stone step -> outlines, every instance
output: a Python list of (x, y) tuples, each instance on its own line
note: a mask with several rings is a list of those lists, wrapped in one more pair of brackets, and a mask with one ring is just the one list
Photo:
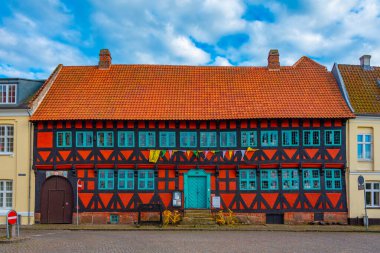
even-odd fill
[(181, 224), (188, 225), (211, 225), (215, 224), (215, 220), (213, 218), (209, 217), (196, 217), (198, 218), (190, 217), (184, 217), (182, 220)]
[(198, 218), (196, 217), (203, 218), (212, 217), (211, 214), (197, 213), (185, 213), (184, 216), (185, 217)]
[(211, 228), (217, 228), (220, 226), (218, 225), (214, 223), (215, 224), (181, 224), (177, 225), (177, 227), (182, 228), (190, 228), (188, 229), (195, 228), (202, 228), (206, 229)]
[(209, 209), (187, 209), (183, 212), (186, 214), (206, 214), (210, 215), (211, 214), (211, 210)]

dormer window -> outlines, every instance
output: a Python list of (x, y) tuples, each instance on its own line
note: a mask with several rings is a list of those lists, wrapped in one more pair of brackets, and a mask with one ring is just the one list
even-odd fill
[(16, 84), (0, 84), (0, 104), (15, 104), (16, 102)]

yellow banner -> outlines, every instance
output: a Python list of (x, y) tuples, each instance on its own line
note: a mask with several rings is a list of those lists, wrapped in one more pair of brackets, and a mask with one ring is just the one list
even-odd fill
[(156, 163), (158, 160), (160, 156), (161, 151), (159, 150), (150, 150), (149, 157), (149, 162), (151, 162)]

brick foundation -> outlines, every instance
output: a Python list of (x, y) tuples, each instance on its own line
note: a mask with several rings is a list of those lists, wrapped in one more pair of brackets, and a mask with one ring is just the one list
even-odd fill
[(240, 222), (244, 224), (255, 224), (262, 225), (266, 223), (266, 214), (264, 213), (236, 213), (235, 215)]
[(348, 217), (347, 213), (337, 212), (324, 212), (324, 222), (330, 223), (334, 223), (347, 224), (348, 218)]
[[(87, 212), (83, 213), (79, 213), (79, 223), (82, 224), (109, 224), (110, 222), (110, 215), (119, 215), (119, 224), (132, 224), (137, 223), (138, 219), (138, 213), (136, 212)], [(141, 220), (144, 221), (158, 221), (160, 220), (160, 216), (158, 212), (145, 212), (141, 213)], [(77, 214), (73, 212), (73, 223), (76, 223), (76, 218)]]
[(302, 224), (306, 224), (310, 223), (314, 221), (314, 213), (308, 212), (286, 212), (288, 213), (284, 213), (284, 224), (293, 225)]

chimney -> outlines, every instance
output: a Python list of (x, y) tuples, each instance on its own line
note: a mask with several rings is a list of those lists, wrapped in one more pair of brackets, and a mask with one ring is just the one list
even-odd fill
[(360, 57), (360, 63), (361, 67), (365, 70), (371, 70), (370, 61), (371, 55), (364, 55)]
[(98, 68), (101, 69), (109, 69), (111, 65), (112, 59), (110, 51), (107, 49), (101, 49), (99, 55), (99, 61)]
[(268, 60), (268, 69), (271, 70), (280, 70), (279, 53), (277, 49), (272, 49), (269, 51)]

